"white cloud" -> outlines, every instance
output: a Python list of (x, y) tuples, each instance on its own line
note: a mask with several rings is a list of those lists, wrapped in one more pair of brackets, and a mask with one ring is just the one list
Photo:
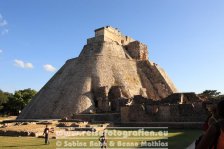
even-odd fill
[(22, 68), (32, 69), (33, 68), (33, 64), (29, 62), (25, 62), (21, 60), (15, 59), (14, 62), (15, 66)]
[(6, 20), (5, 20), (1, 14), (0, 15), (0, 27), (6, 26), (8, 24)]
[(2, 51), (4, 50), (0, 49), (0, 53), (4, 52)]
[(2, 35), (4, 35), (8, 33), (10, 31), (7, 29), (2, 29), (1, 34)]
[(7, 27), (8, 23), (7, 22), (0, 13), (0, 35), (4, 35), (8, 33), (9, 31)]
[(43, 64), (43, 68), (47, 71), (51, 72), (55, 72), (56, 70), (56, 68), (49, 64), (45, 64), (44, 66)]
[(25, 67), (28, 68), (33, 68), (33, 64), (28, 62), (29, 63), (25, 63)]

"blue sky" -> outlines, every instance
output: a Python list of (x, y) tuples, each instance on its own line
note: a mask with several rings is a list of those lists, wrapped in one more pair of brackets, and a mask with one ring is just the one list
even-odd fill
[(22, 0), (18, 1), (8, 0), (0, 0), (0, 89), (6, 91), (13, 92), (20, 89), (31, 88), (38, 90), (44, 85), (65, 62), (68, 59), (78, 56), (83, 47), (86, 43), (86, 39), (94, 36), (94, 29), (108, 25), (118, 28), (121, 32), (148, 45), (149, 49), (149, 59), (163, 67), (176, 85), (179, 90), (185, 92), (201, 92), (206, 89), (214, 89), (224, 93), (224, 68), (224, 8), (224, 1), (214, 0), (168, 0), (92, 0)]

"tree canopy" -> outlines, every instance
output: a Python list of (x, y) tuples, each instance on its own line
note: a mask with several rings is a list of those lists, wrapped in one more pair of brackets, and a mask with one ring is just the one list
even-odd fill
[(199, 94), (200, 97), (206, 100), (211, 99), (220, 99), (218, 98), (223, 97), (223, 94), (222, 96), (220, 91), (219, 93), (217, 90), (206, 90)]
[(1, 101), (2, 101), (2, 110), (0, 110), (4, 113), (8, 113), (14, 115), (18, 115), (21, 110), (30, 102), (37, 92), (36, 91), (29, 88), (30, 89), (18, 90), (17, 92), (16, 90), (14, 94), (10, 94), (7, 96), (3, 93)]
[(0, 110), (3, 109), (3, 104), (7, 103), (8, 101), (8, 97), (12, 95), (13, 94), (11, 94), (7, 92), (3, 92), (1, 89), (0, 92)]

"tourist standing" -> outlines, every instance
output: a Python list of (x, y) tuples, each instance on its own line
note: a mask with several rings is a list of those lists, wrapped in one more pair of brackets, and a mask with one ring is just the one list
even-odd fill
[(101, 149), (105, 148), (106, 149), (107, 148), (107, 144), (106, 139), (105, 132), (103, 132), (103, 135), (99, 138)]
[(49, 130), (48, 125), (46, 125), (46, 129), (45, 127), (43, 134), (45, 139), (45, 144), (50, 144), (49, 139)]

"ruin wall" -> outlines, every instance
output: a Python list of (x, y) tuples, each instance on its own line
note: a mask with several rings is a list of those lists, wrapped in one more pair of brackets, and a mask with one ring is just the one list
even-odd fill
[(116, 42), (121, 45), (126, 45), (133, 41), (136, 41), (130, 37), (126, 36), (124, 36), (121, 32), (114, 28), (109, 26), (106, 27), (100, 28), (96, 30), (95, 31), (95, 37), (87, 39), (87, 44), (88, 44), (99, 41), (103, 42), (105, 41), (112, 42), (112, 41)]

